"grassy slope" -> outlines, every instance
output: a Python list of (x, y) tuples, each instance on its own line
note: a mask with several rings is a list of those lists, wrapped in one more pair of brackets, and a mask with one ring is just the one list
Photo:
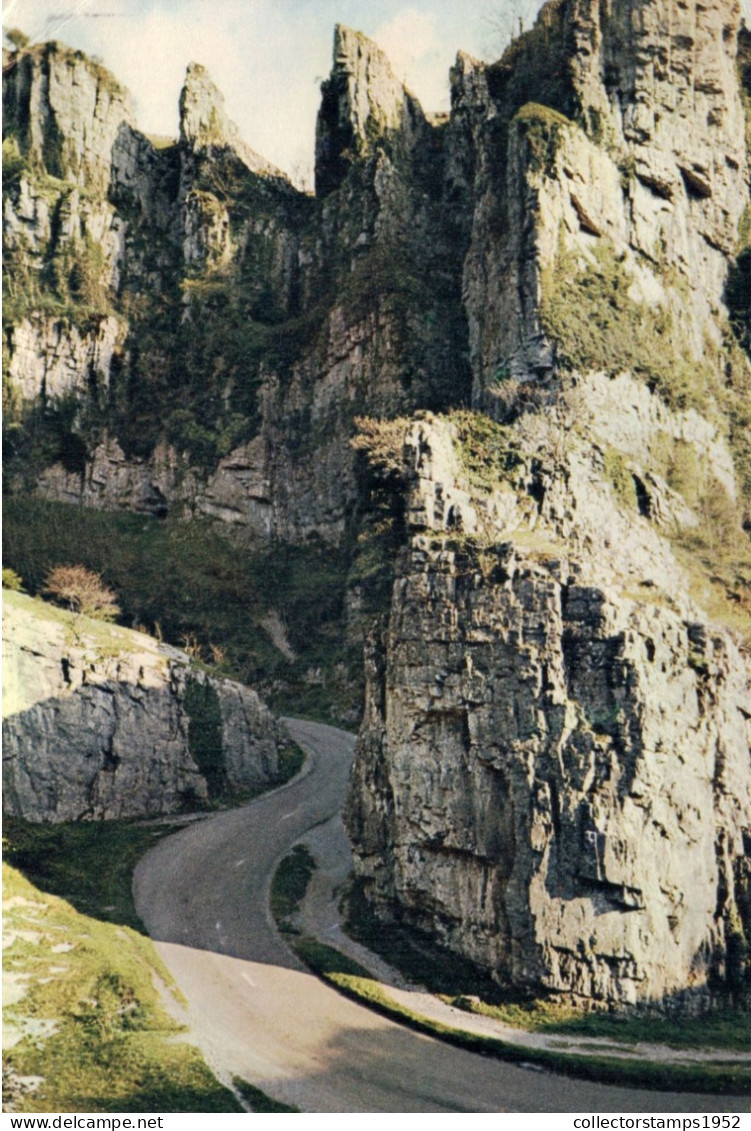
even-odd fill
[[(243, 1110), (231, 1092), (217, 1082), (196, 1049), (178, 1039), (183, 1027), (169, 1014), (156, 985), (170, 980), (150, 941), (128, 928), (106, 923), (77, 911), (69, 903), (39, 891), (15, 869), (4, 865), (4, 931), (11, 940), (4, 958), (5, 973), (23, 992), (18, 1001), (6, 1005), (5, 1020), (26, 1035), (5, 1052), (4, 1065), (11, 1078), (4, 1094), (17, 1110), (28, 1112), (238, 1112)], [(38, 1085), (26, 1090), (17, 1079), (38, 1078)]]
[[(6, 1089), (6, 1100), (17, 1095), (16, 1111), (83, 1111), (238, 1112), (244, 1110), (230, 1091), (217, 1082), (196, 1050), (178, 1039), (183, 1028), (165, 1011), (154, 980), (169, 985), (170, 977), (145, 933), (132, 898), (132, 873), (137, 861), (159, 837), (169, 834), (173, 826), (132, 821), (88, 822), (40, 826), (6, 818), (4, 826), (6, 856), (15, 867), (4, 865), (5, 931), (19, 936), (5, 952), (5, 970), (12, 984), (17, 976), (27, 992), (16, 1005), (6, 1000), (5, 1023), (23, 1018), (55, 1022), (55, 1033), (41, 1041), (30, 1035), (8, 1051), (4, 1063), (12, 1077), (44, 1077), (43, 1086), (29, 1093)], [(235, 1087), (254, 1112), (297, 1110), (279, 1106), (246, 1081), (234, 1081)], [(72, 950), (52, 951), (53, 947), (74, 942)]]

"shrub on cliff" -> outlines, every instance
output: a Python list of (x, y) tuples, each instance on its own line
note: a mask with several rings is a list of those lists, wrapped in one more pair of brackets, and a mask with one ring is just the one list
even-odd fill
[(113, 621), (120, 613), (114, 592), (107, 587), (99, 574), (80, 565), (60, 565), (50, 570), (45, 577), (44, 592), (66, 605), (75, 613), (107, 621)]

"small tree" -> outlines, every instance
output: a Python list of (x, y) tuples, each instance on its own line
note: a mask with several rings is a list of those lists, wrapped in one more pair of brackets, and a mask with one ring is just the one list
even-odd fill
[(80, 565), (61, 565), (50, 570), (45, 577), (44, 592), (66, 605), (75, 613), (111, 622), (118, 616), (121, 610), (117, 604), (114, 592), (107, 587), (99, 574)]

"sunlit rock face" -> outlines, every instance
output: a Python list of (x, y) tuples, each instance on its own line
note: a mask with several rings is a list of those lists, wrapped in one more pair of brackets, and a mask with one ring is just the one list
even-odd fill
[[(366, 705), (346, 814), (362, 888), (378, 916), (423, 930), (487, 970), (504, 986), (579, 1002), (688, 1011), (749, 994), (743, 942), (750, 921), (748, 852), (751, 836), (749, 666), (744, 638), (708, 615), (709, 590), (690, 577), (680, 539), (706, 522), (700, 498), (717, 489), (741, 547), (740, 522), (748, 493), (742, 446), (723, 420), (726, 372), (741, 386), (748, 380), (748, 360), (727, 361), (725, 289), (748, 196), (744, 125), (735, 64), (737, 5), (614, 3), (553, 3), (498, 64), (487, 66), (460, 54), (453, 72), (446, 179), (468, 225), (464, 285), (475, 405), (500, 421), (497, 431), (433, 417), (406, 430), (401, 454), (409, 544), (399, 560), (390, 610), (368, 651)], [(706, 486), (696, 491), (661, 459), (667, 450), (684, 454)], [(652, 360), (629, 349), (628, 340), (656, 346)]]
[[(273, 717), (254, 691), (230, 680), (212, 678), (192, 666), (188, 656), (139, 633), (67, 615), (23, 596), (3, 604), (3, 812), (37, 823), (172, 813), (206, 800), (224, 787), (239, 789), (270, 784), (277, 775), (279, 733)], [(213, 764), (204, 762), (200, 733), (212, 736)]]

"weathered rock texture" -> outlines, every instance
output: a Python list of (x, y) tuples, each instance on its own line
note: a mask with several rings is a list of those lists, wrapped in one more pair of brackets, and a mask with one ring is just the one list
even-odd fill
[[(427, 116), (394, 75), (381, 50), (358, 33), (337, 27), (332, 74), (323, 87), (316, 139), (316, 198), (301, 193), (241, 143), (205, 70), (192, 64), (182, 93), (180, 139), (166, 146), (137, 132), (121, 94), (103, 96), (101, 71), (62, 47), (31, 48), (13, 55), (7, 87), (6, 267), (9, 272), (9, 486), (88, 506), (211, 517), (257, 536), (353, 546), (348, 607), (356, 617), (387, 588), (392, 605), (369, 649), (367, 699), (347, 813), (358, 873), (377, 914), (427, 929), (517, 988), (615, 1004), (694, 1005), (747, 992), (751, 908), (747, 856), (751, 825), (748, 673), (751, 468), (747, 308), (748, 164), (735, 53), (748, 80), (751, 45), (735, 0), (554, 0), (495, 65), (457, 57), (448, 120)], [(98, 162), (87, 157), (90, 132), (58, 98), (74, 68), (80, 106), (94, 106)]]
[(406, 422), (389, 460), (371, 443), (373, 471), (400, 491), (408, 546), (399, 559), (390, 612), (368, 653), (366, 705), (346, 815), (364, 892), (378, 915), (428, 932), (518, 990), (602, 1003), (688, 1009), (750, 993), (745, 941), (751, 928), (748, 853), (751, 842), (751, 781), (747, 587), (739, 581), (728, 603), (717, 605), (697, 555), (720, 566), (725, 552), (748, 562), (748, 541), (739, 524), (748, 506), (748, 453), (732, 421), (740, 408), (732, 389), (748, 382), (748, 361), (728, 344), (725, 290), (748, 192), (743, 116), (734, 64), (738, 11), (735, 6), (569, 2), (548, 4), (535, 27), (490, 68), (460, 55), (454, 73), (447, 177), (467, 224), (464, 286), (475, 404), (503, 423), (466, 413)]
[[(367, 657), (368, 694), (346, 815), (359, 874), (378, 914), (427, 931), (517, 988), (613, 1003), (706, 1004), (725, 978), (736, 990), (743, 980), (738, 948), (748, 924), (748, 850), (751, 843), (751, 698), (747, 660), (730, 634), (710, 624), (686, 595), (690, 588), (666, 541), (641, 518), (622, 509), (573, 437), (558, 458), (557, 478), (566, 482), (565, 507), (540, 486), (552, 483), (533, 438), (511, 433), (514, 471), (489, 492), (472, 488), (458, 441), (463, 424), (427, 418), (408, 429), (403, 446), (408, 517), (415, 535), (399, 563), (388, 624)], [(438, 538), (452, 526), (486, 535), (478, 540)]]
[[(13, 54), (7, 78), (5, 229), (8, 286), (9, 420), (19, 425), (10, 438), (8, 481), (12, 487), (90, 506), (218, 517), (259, 536), (339, 542), (350, 532), (357, 501), (356, 459), (349, 443), (357, 414), (384, 415), (421, 406), (439, 408), (469, 395), (465, 340), (459, 302), (461, 259), (451, 252), (454, 222), (442, 199), (442, 126), (430, 123), (376, 46), (355, 31), (336, 28), (332, 77), (324, 84), (316, 157), (317, 200), (296, 190), (281, 173), (247, 148), (226, 115), (221, 95), (203, 67), (191, 63), (180, 99), (180, 135), (173, 145), (151, 140), (136, 130), (124, 99), (102, 102), (102, 69), (58, 44)], [(89, 103), (105, 123), (95, 135), (77, 120)], [(66, 104), (63, 83), (72, 67), (82, 93)], [(51, 165), (49, 131), (61, 158)]]
[(3, 605), (3, 812), (32, 821), (45, 822), (169, 813), (207, 799), (224, 786), (239, 789), (272, 783), (277, 775), (279, 734), (274, 719), (254, 691), (232, 681), (209, 676), (192, 666), (188, 656), (140, 634), (60, 612), (32, 599), (13, 594)]
[(735, 2), (635, 4), (630, 0), (616, 0), (604, 6), (587, 0), (546, 4), (534, 30), (516, 42), (499, 63), (487, 67), (461, 55), (452, 74), (452, 126), (458, 158), (451, 167), (452, 183), (472, 207), (471, 241), (464, 268), (476, 404), (499, 371), (527, 377), (551, 370), (559, 344), (546, 325), (543, 297), (552, 277), (558, 285), (565, 283), (564, 253), (571, 253), (584, 266), (595, 267), (596, 248), (606, 241), (624, 263), (636, 302), (674, 312), (681, 348), (700, 360), (707, 341), (719, 339), (717, 296), (722, 294), (730, 258), (736, 250), (738, 222), (748, 201), (743, 113), (735, 66), (739, 11)]

